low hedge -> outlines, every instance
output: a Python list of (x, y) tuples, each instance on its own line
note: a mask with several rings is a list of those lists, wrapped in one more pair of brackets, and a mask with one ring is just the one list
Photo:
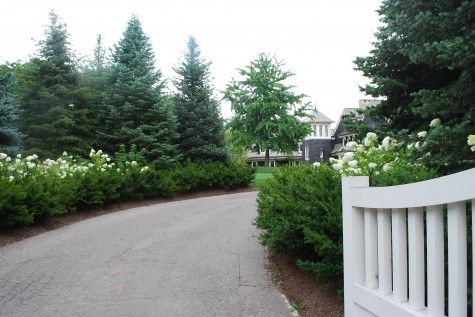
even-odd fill
[(176, 194), (199, 190), (212, 189), (223, 189), (228, 190), (249, 185), (254, 177), (254, 170), (245, 165), (235, 164), (211, 163), (202, 164), (188, 163), (165, 170), (155, 170), (151, 167), (141, 166), (135, 162), (113, 163), (108, 156), (99, 152), (99, 154), (93, 153), (90, 160), (74, 159), (65, 155), (57, 160), (40, 161), (34, 156), (13, 159), (5, 156), (0, 156), (0, 228), (29, 225), (42, 220), (46, 217), (110, 203), (158, 197), (168, 197)]

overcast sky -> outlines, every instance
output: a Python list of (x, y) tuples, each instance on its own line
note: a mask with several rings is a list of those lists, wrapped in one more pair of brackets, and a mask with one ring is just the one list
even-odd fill
[[(213, 62), (211, 70), (216, 90), (223, 90), (229, 80), (237, 75), (236, 68), (244, 67), (261, 52), (274, 54), (285, 61), (287, 68), (297, 75), (290, 81), (297, 86), (295, 92), (307, 94), (311, 102), (317, 104), (318, 109), (336, 121), (343, 107), (356, 107), (358, 100), (365, 97), (359, 90), (358, 85), (363, 85), (368, 81), (352, 68), (355, 57), (368, 54), (379, 22), (376, 11), (381, 0), (216, 0), (130, 1), (80, 0), (0, 0), (1, 15), (0, 24), (0, 64), (6, 61), (27, 60), (36, 50), (36, 40), (43, 39), (43, 32), (48, 22), (48, 11), (54, 9), (67, 25), (73, 50), (80, 56), (91, 55), (96, 36), (100, 32), (107, 46), (111, 46), (119, 40), (132, 14), (136, 14), (142, 23), (143, 29), (151, 39), (155, 53), (158, 67), (167, 78), (175, 76), (172, 69), (185, 48), (187, 38), (190, 34), (196, 37), (204, 57)], [(231, 116), (229, 105), (222, 104), (223, 117)]]

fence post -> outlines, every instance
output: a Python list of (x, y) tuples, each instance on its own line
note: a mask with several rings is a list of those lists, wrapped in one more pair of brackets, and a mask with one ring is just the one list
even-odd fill
[(369, 178), (366, 176), (359, 176), (355, 177), (344, 177), (342, 180), (342, 200), (343, 232), (344, 277), (344, 293), (345, 317), (354, 317), (353, 300), (353, 296), (352, 291), (354, 283), (364, 285), (365, 276), (364, 249), (364, 218), (363, 209), (353, 207), (353, 188), (369, 187)]

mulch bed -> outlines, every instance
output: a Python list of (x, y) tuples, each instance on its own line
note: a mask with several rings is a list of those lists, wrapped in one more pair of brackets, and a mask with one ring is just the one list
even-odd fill
[(291, 304), (296, 308), (300, 316), (307, 317), (344, 317), (344, 305), (342, 299), (337, 298), (337, 291), (335, 285), (325, 285), (319, 282), (313, 274), (304, 272), (298, 269), (296, 265), (289, 258), (269, 253), (268, 258), (268, 269), (274, 282), (278, 285), (282, 293), (286, 295)]
[(35, 224), (27, 227), (19, 227), (11, 228), (0, 231), (0, 247), (43, 233), (52, 230), (77, 222), (94, 217), (122, 210), (138, 207), (168, 202), (184, 200), (196, 198), (245, 192), (257, 191), (252, 187), (248, 187), (240, 189), (228, 191), (222, 190), (209, 190), (177, 195), (173, 197), (164, 199), (163, 198), (112, 204), (101, 207), (69, 213), (48, 218), (42, 223)]

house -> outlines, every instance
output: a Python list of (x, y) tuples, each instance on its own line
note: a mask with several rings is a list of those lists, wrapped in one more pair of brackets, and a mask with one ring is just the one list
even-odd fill
[(305, 120), (311, 125), (311, 133), (304, 139), (303, 143), (302, 160), (310, 162), (319, 162), (326, 161), (329, 159), (332, 149), (332, 135), (331, 124), (335, 122), (330, 119), (318, 110), (315, 108), (310, 112), (309, 117)]
[(333, 144), (332, 147), (331, 156), (337, 158), (341, 158), (347, 150), (345, 145), (349, 142), (356, 140), (356, 134), (352, 131), (348, 131), (344, 125), (343, 122), (344, 119), (353, 114), (355, 115), (357, 119), (365, 123), (373, 128), (376, 128), (378, 124), (373, 119), (362, 114), (358, 114), (358, 109), (363, 109), (374, 106), (378, 105), (381, 101), (376, 99), (360, 99), (358, 108), (344, 108), (336, 125), (332, 137)]
[[(365, 108), (378, 105), (381, 101), (376, 99), (360, 99), (358, 108), (344, 108), (341, 115), (338, 120), (334, 129), (330, 128), (334, 121), (315, 108), (310, 111), (309, 115), (305, 120), (311, 126), (311, 132), (299, 145), (297, 149), (290, 154), (282, 153), (275, 151), (270, 151), (270, 166), (276, 166), (286, 164), (295, 164), (305, 161), (311, 163), (328, 161), (330, 157), (341, 158), (347, 150), (345, 145), (351, 141), (355, 141), (356, 137), (355, 133), (346, 129), (343, 123), (344, 119), (352, 114), (356, 115), (356, 118), (372, 127), (377, 127), (377, 122), (370, 118), (358, 113), (358, 109), (365, 109)], [(254, 166), (264, 165), (265, 153), (256, 147), (247, 153), (247, 162)]]

